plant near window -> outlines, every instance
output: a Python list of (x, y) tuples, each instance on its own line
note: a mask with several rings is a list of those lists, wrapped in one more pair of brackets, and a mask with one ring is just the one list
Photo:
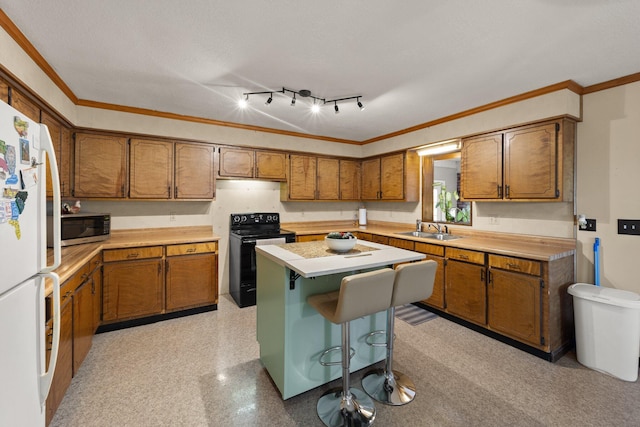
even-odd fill
[(457, 207), (457, 202), (459, 198), (457, 191), (450, 192), (446, 190), (446, 186), (441, 183), (434, 183), (433, 187), (440, 187), (440, 191), (438, 195), (438, 201), (435, 207), (445, 213), (445, 220), (448, 222), (469, 222), (470, 218), (469, 217), (470, 211), (469, 207), (461, 208)]

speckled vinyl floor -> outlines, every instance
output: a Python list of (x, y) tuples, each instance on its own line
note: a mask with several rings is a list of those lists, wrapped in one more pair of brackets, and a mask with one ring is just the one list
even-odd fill
[[(216, 311), (98, 335), (94, 337), (92, 350), (73, 381), (51, 425), (57, 426), (322, 426), (315, 412), (316, 400), (329, 386), (339, 386), (340, 380), (284, 401), (260, 364), (258, 343), (255, 338), (255, 307), (240, 309), (224, 294)], [(413, 327), (402, 321), (396, 321), (395, 368), (410, 376), (418, 387), (416, 399), (407, 406), (394, 407), (377, 404), (376, 426), (640, 426), (640, 382), (630, 383), (581, 367), (572, 352), (552, 364), (441, 318), (437, 319)], [(352, 375), (352, 384), (360, 388), (361, 371)]]

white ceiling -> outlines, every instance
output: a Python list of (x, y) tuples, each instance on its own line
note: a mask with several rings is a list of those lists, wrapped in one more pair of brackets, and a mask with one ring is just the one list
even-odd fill
[[(143, 108), (224, 121), (357, 141), (367, 140), (569, 79), (585, 86), (640, 72), (640, 0), (487, 0), (481, 1), (443, 0), (273, 0), (150, 0), (0, 0), (0, 6), (79, 99)], [(360, 112), (353, 100), (339, 104), (341, 114), (334, 114), (333, 105), (325, 105), (317, 116), (309, 112), (309, 98), (291, 108), (289, 96), (277, 95), (268, 107), (264, 95), (250, 97), (250, 108), (241, 111), (236, 105), (243, 92), (283, 89), (307, 89), (320, 98), (330, 99), (361, 95), (366, 108)]]

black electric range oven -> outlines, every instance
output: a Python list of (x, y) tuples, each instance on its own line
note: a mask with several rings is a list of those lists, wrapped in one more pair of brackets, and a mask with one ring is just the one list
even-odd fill
[(251, 306), (256, 304), (256, 259), (255, 246), (263, 244), (277, 244), (295, 242), (295, 234), (290, 232), (280, 232), (280, 218), (278, 213), (244, 213), (242, 214), (231, 214), (230, 220), (229, 249), (229, 291), (232, 297), (239, 307)]

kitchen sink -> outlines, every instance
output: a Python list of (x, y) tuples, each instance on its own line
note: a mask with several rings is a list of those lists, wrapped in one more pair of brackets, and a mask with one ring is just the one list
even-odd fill
[(427, 232), (411, 231), (406, 232), (399, 232), (394, 234), (416, 237), (430, 239), (446, 241), (450, 240), (454, 240), (463, 237), (461, 236), (448, 234), (446, 233), (433, 233)]

